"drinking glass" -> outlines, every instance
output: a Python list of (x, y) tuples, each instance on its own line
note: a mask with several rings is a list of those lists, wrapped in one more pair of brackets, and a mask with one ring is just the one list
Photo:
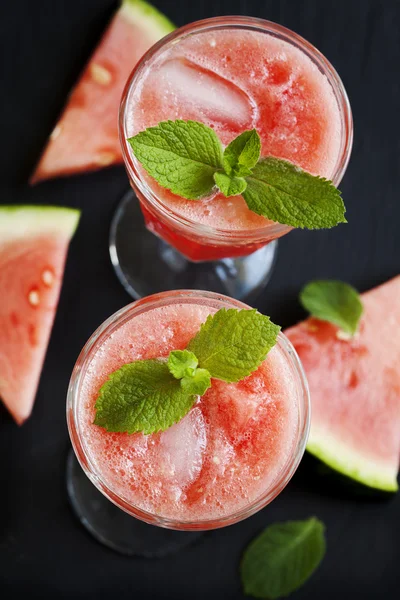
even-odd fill
[(104, 322), (93, 334), (85, 345), (78, 358), (71, 377), (67, 398), (67, 422), (73, 449), (68, 458), (67, 479), (67, 489), (72, 506), (81, 523), (98, 541), (119, 552), (128, 555), (150, 557), (159, 557), (179, 549), (191, 543), (199, 537), (201, 531), (211, 530), (236, 523), (250, 516), (270, 503), (288, 483), (297, 468), (305, 450), (310, 424), (310, 401), (307, 380), (296, 351), (284, 334), (280, 333), (275, 348), (280, 354), (292, 379), (296, 406), (298, 416), (292, 451), (280, 469), (278, 474), (255, 500), (236, 511), (219, 518), (181, 521), (143, 510), (119, 494), (105, 478), (89, 452), (80, 417), (80, 407), (83, 400), (82, 388), (94, 356), (115, 331), (129, 321), (155, 308), (184, 304), (204, 305), (213, 309), (230, 308), (241, 309), (250, 307), (234, 299), (211, 292), (185, 290), (160, 293), (137, 301), (121, 309)]
[(351, 153), (353, 130), (351, 109), (344, 86), (336, 71), (326, 58), (308, 42), (298, 35), (282, 26), (261, 19), (235, 16), (212, 18), (187, 25), (173, 32), (154, 45), (142, 58), (131, 73), (122, 96), (119, 119), (120, 140), (126, 169), (132, 189), (124, 195), (114, 215), (111, 226), (109, 244), (111, 260), (119, 280), (130, 295), (136, 299), (160, 291), (174, 289), (206, 289), (248, 301), (252, 300), (267, 284), (274, 264), (277, 247), (277, 239), (290, 231), (292, 227), (268, 221), (265, 226), (246, 230), (228, 230), (213, 226), (205, 226), (187, 218), (164, 203), (148, 185), (127, 141), (129, 134), (129, 119), (135, 111), (134, 95), (151, 71), (151, 65), (168, 49), (180, 43), (190, 36), (227, 29), (256, 32), (283, 40), (306, 54), (326, 78), (331, 86), (340, 114), (340, 151), (330, 178), (337, 187), (345, 172)]

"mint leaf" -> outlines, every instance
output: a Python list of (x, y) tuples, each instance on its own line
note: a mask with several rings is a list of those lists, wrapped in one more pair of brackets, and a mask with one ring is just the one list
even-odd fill
[(358, 292), (350, 285), (340, 281), (330, 280), (319, 280), (308, 283), (303, 289), (300, 294), (300, 301), (304, 308), (313, 316), (321, 320), (332, 323), (351, 336), (356, 333), (363, 310), (363, 306)]
[(140, 360), (123, 366), (112, 374), (102, 387), (95, 405), (96, 413), (94, 423), (104, 428), (110, 432), (126, 432), (130, 434), (141, 431), (145, 434), (150, 434), (161, 430), (165, 430), (184, 417), (189, 411), (196, 399), (196, 395), (185, 391), (180, 381), (171, 375), (166, 361), (156, 360)]
[(252, 170), (242, 165), (237, 165), (235, 168), (234, 172), (234, 176), (238, 177), (242, 177), (244, 178), (251, 175), (252, 174)]
[(247, 186), (243, 196), (250, 210), (273, 221), (295, 227), (312, 229), (329, 228), (341, 223), (347, 222), (344, 216), (345, 208), (339, 190), (329, 181), (323, 178), (311, 175), (289, 162), (272, 157), (261, 160), (253, 169), (252, 174), (246, 178)]
[(214, 180), (223, 195), (227, 197), (239, 195), (246, 189), (247, 185), (245, 179), (241, 177), (231, 176), (225, 173), (221, 172), (216, 172), (214, 175)]
[(211, 378), (210, 373), (205, 369), (197, 368), (193, 375), (187, 376), (181, 379), (181, 385), (185, 392), (189, 394), (193, 394), (201, 396), (204, 394), (211, 385)]
[(261, 149), (261, 142), (260, 137), (256, 130), (252, 129), (244, 132), (234, 139), (225, 149), (223, 156), (223, 164), (225, 172), (229, 175), (243, 176), (250, 175), (252, 169), (257, 163), (260, 157)]
[(318, 567), (324, 556), (326, 548), (323, 523), (314, 517), (307, 520), (273, 524), (250, 543), (244, 554), (241, 566), (241, 576), (245, 594), (258, 598), (274, 600), (288, 595), (303, 585)]
[(179, 350), (170, 352), (168, 359), (168, 366), (169, 370), (174, 377), (181, 380), (180, 383), (186, 394), (200, 395), (201, 397), (211, 385), (211, 378), (209, 373), (206, 369), (197, 368), (198, 362), (197, 357), (191, 352), (187, 350)]
[(186, 350), (176, 350), (170, 352), (168, 359), (168, 366), (169, 370), (174, 377), (178, 379), (182, 379), (184, 377), (193, 375), (198, 365), (198, 361), (196, 357), (193, 353)]
[(176, 120), (160, 122), (156, 127), (151, 127), (128, 139), (134, 154), (146, 170), (161, 186), (170, 190), (174, 193), (188, 199), (197, 199), (210, 194), (214, 186), (214, 181), (213, 177), (216, 170), (222, 168), (222, 145), (214, 131), (203, 124), (193, 121)]
[(280, 328), (271, 322), (269, 317), (260, 314), (255, 309), (249, 310), (223, 309), (209, 316), (196, 335), (189, 343), (188, 349), (196, 355), (200, 367), (206, 369), (212, 377), (229, 382), (237, 382), (255, 371), (275, 344)]

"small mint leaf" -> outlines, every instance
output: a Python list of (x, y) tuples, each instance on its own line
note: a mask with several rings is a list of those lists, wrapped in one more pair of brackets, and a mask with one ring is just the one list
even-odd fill
[(196, 395), (186, 392), (178, 379), (174, 378), (170, 372), (166, 361), (156, 360), (140, 360), (123, 366), (111, 374), (100, 390), (95, 406), (96, 412), (94, 423), (110, 432), (126, 432), (130, 434), (137, 432), (149, 434), (165, 430), (184, 417), (189, 411), (196, 400)]
[(214, 175), (214, 179), (216, 184), (221, 192), (225, 197), (229, 197), (239, 195), (247, 188), (246, 180), (240, 177), (230, 176), (222, 172), (216, 172)]
[(303, 585), (319, 566), (325, 554), (326, 546), (323, 523), (314, 517), (303, 521), (295, 521), (273, 524), (251, 542), (244, 554), (241, 565), (241, 576), (245, 594), (257, 598), (272, 600), (285, 597)]
[(198, 361), (196, 357), (193, 353), (186, 350), (176, 350), (170, 352), (168, 359), (168, 368), (171, 374), (177, 379), (181, 379), (187, 375), (190, 375), (194, 373), (198, 365)]
[(200, 367), (206, 369), (212, 377), (229, 382), (237, 382), (255, 371), (275, 344), (280, 328), (271, 322), (269, 317), (260, 314), (255, 310), (221, 309), (213, 315), (210, 315), (202, 326), (196, 336), (189, 342), (188, 349), (196, 355)]
[(340, 223), (346, 223), (345, 215), (345, 209), (340, 192), (331, 182), (323, 178), (309, 174), (290, 162), (272, 157), (261, 160), (253, 169), (252, 174), (246, 178), (247, 186), (243, 196), (250, 210), (273, 221), (295, 227), (313, 229), (328, 228), (333, 227)]
[[(250, 170), (256, 165), (259, 159), (261, 151), (261, 142), (260, 137), (256, 130), (252, 129), (244, 132), (237, 137), (225, 148), (223, 156), (223, 164), (225, 172), (229, 175), (243, 176), (248, 175)], [(245, 169), (241, 170), (242, 166)]]
[(222, 168), (222, 145), (213, 129), (195, 121), (176, 120), (160, 122), (157, 126), (149, 128), (128, 139), (130, 145), (135, 156), (145, 169), (161, 186), (186, 199), (198, 199), (210, 194), (214, 186), (213, 176), (216, 170)]
[(252, 174), (252, 170), (245, 166), (241, 165), (237, 165), (234, 169), (232, 173), (233, 176), (240, 177), (246, 177), (251, 175)]
[(211, 377), (209, 372), (205, 369), (198, 368), (192, 376), (186, 376), (181, 379), (181, 385), (186, 393), (191, 394), (202, 396), (207, 390), (211, 385)]
[(338, 327), (351, 336), (356, 333), (363, 310), (363, 306), (358, 292), (350, 285), (340, 281), (330, 280), (318, 280), (309, 283), (304, 287), (300, 294), (300, 301), (303, 307), (313, 316), (321, 320), (330, 322)]

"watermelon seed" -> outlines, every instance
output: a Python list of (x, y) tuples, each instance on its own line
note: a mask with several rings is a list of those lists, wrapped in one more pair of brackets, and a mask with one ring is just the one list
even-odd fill
[(351, 388), (356, 388), (359, 382), (359, 378), (356, 372), (354, 370), (351, 374), (348, 385)]
[(96, 163), (100, 166), (107, 166), (111, 164), (115, 161), (116, 158), (114, 153), (110, 152), (105, 152), (97, 156)]
[(53, 142), (56, 138), (57, 139), (61, 132), (62, 128), (60, 124), (58, 124), (53, 130), (51, 134), (50, 133), (50, 138)]
[(93, 63), (90, 67), (91, 77), (95, 82), (105, 86), (110, 84), (112, 79), (111, 73), (105, 68), (99, 64)]
[(37, 345), (37, 340), (36, 329), (34, 325), (33, 324), (29, 324), (28, 331), (29, 339), (30, 343), (33, 347)]
[(43, 271), (42, 276), (42, 280), (44, 284), (48, 287), (51, 287), (54, 281), (54, 276), (52, 272), (49, 270), (47, 269)]
[(11, 312), (10, 317), (11, 324), (15, 327), (16, 327), (20, 324), (20, 320), (15, 312)]
[(342, 341), (350, 341), (352, 338), (351, 334), (339, 329), (336, 333), (336, 338)]
[(31, 305), (34, 306), (38, 306), (40, 302), (40, 298), (39, 294), (37, 290), (31, 290), (28, 296), (28, 300)]
[(216, 464), (220, 464), (220, 459), (216, 456), (213, 457), (213, 462)]

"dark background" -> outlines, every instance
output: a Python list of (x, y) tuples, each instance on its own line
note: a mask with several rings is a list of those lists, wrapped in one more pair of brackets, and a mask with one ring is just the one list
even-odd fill
[[(119, 556), (97, 544), (76, 521), (67, 502), (65, 486), (65, 457), (69, 446), (65, 418), (65, 398), (68, 381), (75, 359), (88, 336), (107, 317), (130, 300), (114, 276), (108, 256), (107, 243), (109, 225), (116, 203), (128, 186), (123, 167), (87, 175), (49, 182), (30, 189), (25, 182), (53, 125), (68, 92), (105, 27), (116, 5), (112, 0), (0, 0), (0, 130), (1, 136), (0, 203), (36, 203), (65, 205), (83, 208), (83, 218), (70, 250), (61, 299), (32, 418), (19, 429), (2, 408), (0, 414), (0, 596), (4, 599), (19, 597), (23, 591), (40, 598), (148, 598), (182, 600), (243, 599), (237, 568), (243, 548), (255, 534), (272, 521), (318, 516), (326, 523), (328, 552), (319, 570), (295, 597), (301, 600), (399, 599), (400, 574), (400, 496), (388, 500), (360, 496), (326, 476), (317, 475), (309, 458), (304, 461), (291, 483), (273, 504), (241, 524), (205, 535), (200, 543), (174, 556), (156, 561), (136, 560)], [(322, 232), (293, 232), (280, 241), (278, 261), (271, 282), (256, 306), (286, 327), (303, 316), (296, 298), (301, 285), (315, 277), (343, 278), (364, 291), (398, 273), (400, 260), (399, 135), (400, 82), (399, 71), (400, 3), (396, 0), (223, 0), (156, 0), (157, 5), (178, 25), (214, 15), (243, 14), (267, 18), (295, 30), (319, 48), (336, 67), (348, 91), (355, 118), (355, 144), (348, 171), (341, 186), (348, 211), (349, 225)]]

